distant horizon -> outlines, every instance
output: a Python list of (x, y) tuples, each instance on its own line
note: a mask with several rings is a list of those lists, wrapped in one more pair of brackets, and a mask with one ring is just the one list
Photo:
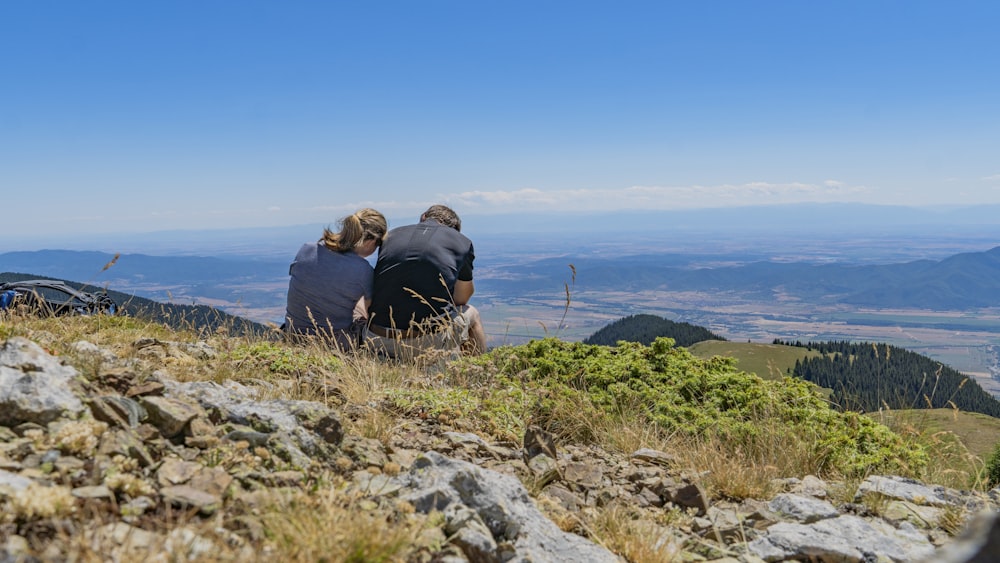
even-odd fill
[[(463, 230), (476, 244), (478, 263), (489, 264), (497, 254), (513, 252), (539, 252), (557, 256), (568, 246), (589, 245), (592, 255), (706, 251), (715, 246), (729, 253), (741, 247), (755, 253), (770, 252), (780, 256), (798, 251), (830, 256), (863, 255), (865, 247), (875, 243), (900, 245), (899, 257), (911, 256), (904, 250), (910, 241), (922, 240), (922, 248), (937, 248), (933, 254), (913, 254), (912, 258), (934, 258), (967, 251), (984, 251), (1000, 245), (1000, 206), (933, 208), (855, 204), (791, 204), (664, 211), (589, 213), (533, 213), (478, 215), (463, 215)], [(290, 259), (302, 243), (319, 239), (324, 227), (336, 228), (336, 219), (322, 223), (239, 228), (179, 229), (160, 231), (83, 234), (67, 236), (0, 238), (0, 253), (45, 250), (69, 250), (154, 255), (255, 257), (281, 260)], [(398, 219), (390, 217), (390, 228), (417, 221), (417, 216)]]

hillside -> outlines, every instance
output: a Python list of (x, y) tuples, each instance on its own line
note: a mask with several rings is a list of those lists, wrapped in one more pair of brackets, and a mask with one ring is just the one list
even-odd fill
[(981, 460), (987, 460), (1000, 442), (1000, 419), (983, 414), (963, 411), (952, 408), (943, 409), (915, 409), (887, 410), (871, 413), (871, 417), (880, 422), (899, 428), (911, 428), (915, 431), (929, 435), (953, 436), (970, 455)]
[(294, 253), (285, 260), (270, 258), (191, 256), (156, 256), (141, 254), (114, 254), (90, 251), (45, 250), (30, 252), (12, 252), (0, 254), (0, 271), (35, 275), (59, 279), (82, 280), (93, 286), (111, 289), (163, 302), (212, 305), (240, 315), (241, 310), (251, 311), (257, 319), (275, 318), (270, 313), (277, 307), (283, 307), (288, 280), (288, 265)]
[(63, 281), (69, 286), (85, 292), (96, 293), (106, 292), (118, 306), (121, 314), (151, 320), (179, 330), (192, 329), (211, 332), (222, 330), (236, 334), (248, 334), (263, 335), (273, 330), (268, 326), (245, 319), (205, 305), (185, 305), (159, 302), (134, 295), (68, 280), (27, 274), (6, 273), (0, 273), (0, 283), (40, 279)]
[(860, 560), (867, 556), (905, 562), (946, 553), (979, 508), (995, 508), (974, 465), (944, 455), (869, 419), (831, 409), (804, 384), (770, 382), (742, 373), (727, 359), (702, 360), (660, 338), (651, 345), (596, 346), (548, 339), (494, 350), (485, 356), (423, 366), (395, 364), (364, 356), (337, 357), (325, 349), (203, 331), (178, 331), (135, 317), (67, 317), (40, 319), (0, 314), (0, 376), (25, 382), (13, 396), (5, 378), (0, 385), (0, 554), (8, 559), (318, 561), (566, 561), (731, 561), (739, 553), (766, 560)]
[(962, 411), (981, 413), (994, 417), (1000, 417), (1000, 402), (984, 390), (975, 380), (925, 356), (894, 346), (871, 343), (827, 342), (799, 344), (803, 348), (819, 351), (820, 355), (809, 357), (797, 362), (793, 371), (795, 376), (833, 390), (832, 399), (843, 408), (863, 412), (872, 412), (885, 409), (940, 408), (952, 407)]
[(807, 358), (820, 355), (818, 351), (786, 345), (737, 342), (730, 342), (715, 340), (705, 340), (688, 347), (692, 354), (698, 357), (706, 359), (716, 356), (722, 356), (734, 358), (739, 369), (752, 373), (764, 379), (780, 380), (782, 377), (791, 376), (797, 363)]
[(584, 343), (614, 346), (620, 341), (634, 342), (649, 345), (658, 337), (668, 337), (674, 339), (676, 345), (686, 347), (705, 340), (726, 340), (702, 327), (684, 322), (676, 322), (650, 314), (637, 314), (628, 316), (613, 322), (600, 329), (584, 340)]

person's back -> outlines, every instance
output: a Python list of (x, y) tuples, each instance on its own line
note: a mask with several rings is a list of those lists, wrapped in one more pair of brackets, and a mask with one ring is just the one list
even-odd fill
[(331, 250), (321, 241), (303, 244), (289, 268), (290, 278), (286, 309), (286, 321), (292, 331), (304, 334), (314, 334), (348, 329), (353, 321), (353, 311), (360, 297), (370, 296), (373, 276), (371, 266), (364, 258), (353, 252), (339, 252)]
[(456, 280), (472, 280), (473, 245), (470, 240), (459, 232), (432, 219), (428, 219), (418, 224), (393, 229), (383, 243), (376, 266), (370, 321), (378, 325), (402, 330), (427, 319), (444, 314), (446, 305), (452, 304)]
[(468, 341), (468, 351), (485, 352), (485, 337), (477, 310), (467, 304), (474, 291), (473, 278), (474, 251), (472, 241), (460, 232), (461, 222), (454, 210), (435, 204), (420, 217), (420, 223), (394, 229), (386, 236), (376, 264), (372, 303), (369, 309), (368, 340), (375, 348), (391, 356), (407, 355), (414, 356), (430, 349), (457, 349)]
[(337, 234), (325, 228), (321, 241), (303, 244), (289, 268), (290, 281), (288, 289), (284, 330), (293, 337), (321, 336), (343, 349), (356, 347), (362, 330), (361, 323), (372, 296), (373, 269), (365, 258), (378, 248), (388, 227), (381, 213), (372, 209), (363, 209), (341, 220), (341, 230)]

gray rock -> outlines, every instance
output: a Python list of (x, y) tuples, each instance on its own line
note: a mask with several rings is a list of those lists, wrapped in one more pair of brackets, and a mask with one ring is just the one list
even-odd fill
[(871, 561), (883, 558), (898, 562), (911, 561), (930, 555), (934, 549), (927, 538), (908, 530), (897, 530), (891, 527), (877, 527), (862, 518), (851, 515), (843, 515), (836, 518), (823, 520), (810, 525), (783, 522), (773, 525), (762, 536), (748, 543), (748, 553), (769, 561), (781, 561), (791, 559), (856, 562)]
[(71, 344), (71, 348), (78, 353), (81, 354), (99, 358), (105, 362), (114, 362), (117, 358), (113, 352), (103, 349), (92, 343), (87, 341), (82, 340)]
[(90, 408), (93, 418), (111, 425), (123, 428), (131, 426), (126, 418), (122, 417), (117, 410), (111, 406), (110, 397), (93, 397), (86, 401), (87, 406)]
[[(507, 561), (542, 563), (567, 561), (618, 562), (619, 558), (605, 549), (581, 537), (562, 531), (536, 508), (523, 485), (514, 477), (481, 468), (467, 462), (451, 459), (432, 451), (425, 454), (415, 462), (411, 471), (399, 479), (413, 491), (402, 496), (422, 512), (443, 511), (453, 504), (463, 505), (474, 511), (489, 530), (498, 546), (498, 556)], [(508, 547), (514, 553), (503, 553)]]
[(193, 419), (199, 416), (206, 416), (205, 412), (199, 407), (187, 401), (169, 397), (151, 396), (142, 397), (140, 404), (146, 410), (151, 424), (158, 428), (165, 438), (173, 438), (183, 433), (186, 425)]
[(15, 535), (11, 535), (2, 546), (0, 544), (0, 562), (5, 563), (26, 563), (38, 560), (30, 555), (30, 545), (27, 539), (21, 536)]
[(260, 432), (249, 430), (237, 429), (225, 434), (224, 439), (233, 442), (238, 442), (242, 441), (247, 443), (251, 447), (265, 447), (273, 435), (269, 433)]
[(568, 483), (587, 489), (593, 489), (599, 487), (603, 481), (603, 473), (601, 467), (591, 463), (571, 462), (566, 464), (563, 470), (563, 479)]
[(359, 464), (364, 467), (374, 467), (383, 468), (388, 461), (388, 457), (385, 452), (385, 447), (380, 441), (370, 438), (365, 438), (358, 436), (348, 436), (343, 441), (341, 445), (342, 450)]
[(26, 490), (32, 482), (30, 479), (21, 476), (4, 470), (0, 470), (0, 490), (5, 487), (9, 488), (16, 492)]
[(154, 459), (142, 441), (134, 431), (116, 428), (112, 428), (102, 434), (100, 438), (99, 453), (110, 457), (116, 454), (136, 459), (144, 468), (153, 465)]
[(157, 482), (163, 487), (184, 484), (191, 480), (204, 467), (199, 463), (186, 461), (176, 458), (171, 457), (164, 459), (156, 474)]
[(114, 498), (114, 494), (107, 486), (101, 485), (96, 486), (85, 486), (72, 489), (71, 493), (74, 497), (84, 499), (110, 499)]
[(663, 484), (663, 489), (661, 493), (667, 500), (679, 506), (697, 509), (698, 514), (705, 514), (710, 504), (709, 498), (705, 490), (699, 485), (695, 483), (687, 483), (679, 484), (670, 482), (665, 480)]
[(743, 540), (752, 526), (748, 519), (749, 514), (745, 514), (737, 507), (720, 508), (713, 506), (708, 508), (704, 520), (710, 521), (711, 534), (721, 543), (739, 542)]
[(543, 488), (560, 477), (557, 461), (545, 454), (539, 454), (527, 461), (527, 466), (533, 477), (533, 486), (539, 489)]
[(122, 417), (127, 420), (130, 426), (134, 427), (147, 419), (148, 414), (137, 401), (129, 398), (112, 396), (104, 398), (108, 401), (110, 407), (114, 410)]
[(187, 343), (179, 342), (174, 344), (179, 347), (188, 355), (195, 359), (202, 360), (214, 359), (218, 356), (218, 352), (205, 341), (200, 341), (193, 343)]
[(81, 400), (74, 395), (70, 388), (70, 381), (77, 376), (77, 371), (72, 367), (63, 364), (36, 344), (22, 337), (11, 337), (0, 346), (0, 425), (13, 426), (27, 421), (45, 425), (63, 415), (75, 417), (84, 411), (85, 407)]
[(651, 489), (643, 487), (636, 496), (636, 501), (639, 506), (644, 507), (652, 506), (655, 507), (662, 507), (664, 503), (663, 499)]
[(443, 436), (450, 442), (457, 445), (461, 445), (468, 444), (487, 449), (489, 446), (482, 438), (475, 434), (471, 433), (464, 433), (448, 431), (443, 433)]
[(202, 515), (210, 515), (220, 508), (222, 501), (220, 497), (186, 485), (163, 487), (160, 492), (166, 502), (185, 509), (190, 508), (197, 508)]
[(584, 504), (583, 499), (559, 484), (554, 484), (545, 488), (542, 495), (551, 499), (563, 508), (569, 511), (578, 511)]
[(489, 529), (483, 522), (478, 513), (470, 508), (459, 503), (454, 503), (445, 508), (443, 515), (446, 521), (445, 530), (454, 545), (458, 546), (469, 560), (484, 563), (499, 563), (501, 560), (498, 554), (498, 546)]
[(917, 526), (924, 528), (933, 528), (939, 525), (945, 512), (946, 508), (918, 505), (910, 502), (894, 500), (889, 502), (879, 511), (882, 518), (891, 522), (896, 521), (907, 521)]
[(869, 476), (859, 486), (855, 496), (856, 501), (860, 500), (867, 493), (876, 493), (890, 498), (912, 502), (919, 505), (938, 506), (952, 505), (956, 503), (956, 495), (947, 491), (943, 486), (928, 486), (915, 480), (894, 476)]
[(822, 499), (826, 498), (828, 495), (827, 489), (829, 485), (821, 479), (812, 475), (807, 475), (799, 482), (792, 487), (790, 492), (812, 496)]
[(398, 480), (382, 474), (372, 474), (366, 471), (355, 471), (352, 476), (352, 482), (349, 488), (352, 491), (360, 492), (366, 495), (381, 496), (393, 495), (402, 489), (402, 485)]
[(634, 452), (631, 456), (632, 459), (655, 465), (667, 466), (676, 461), (675, 457), (667, 453), (657, 450), (647, 448), (643, 448)]
[(308, 467), (312, 462), (312, 458), (330, 459), (335, 452), (335, 447), (344, 436), (339, 420), (334, 412), (320, 403), (295, 400), (259, 400), (255, 391), (248, 387), (232, 381), (227, 381), (222, 385), (212, 382), (200, 382), (178, 383), (166, 380), (167, 394), (171, 396), (190, 398), (197, 401), (204, 409), (214, 409), (223, 414), (230, 422), (251, 427), (257, 431), (268, 435), (266, 446), (273, 449), (275, 454), (297, 467)]
[(777, 513), (803, 523), (810, 523), (829, 518), (835, 518), (840, 514), (836, 508), (829, 503), (815, 498), (793, 494), (782, 493), (778, 495), (768, 503), (768, 508)]
[(527, 428), (523, 437), (523, 454), (525, 462), (539, 455), (545, 455), (553, 459), (557, 459), (557, 454), (554, 436), (550, 433), (535, 425), (532, 425)]

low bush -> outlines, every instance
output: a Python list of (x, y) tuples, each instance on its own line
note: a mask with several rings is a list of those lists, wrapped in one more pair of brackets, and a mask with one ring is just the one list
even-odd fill
[(524, 429), (511, 427), (510, 420), (540, 425), (552, 431), (578, 440), (592, 438), (587, 431), (598, 426), (598, 420), (639, 408), (641, 417), (673, 435), (704, 438), (739, 448), (752, 459), (779, 462), (785, 459), (798, 459), (797, 472), (852, 475), (885, 472), (913, 475), (924, 467), (928, 459), (924, 450), (907, 443), (883, 425), (855, 413), (835, 411), (807, 382), (790, 378), (771, 382), (737, 370), (731, 358), (698, 359), (666, 338), (658, 338), (649, 346), (630, 342), (611, 348), (548, 338), (523, 345), (500, 347), (478, 358), (468, 358), (452, 365), (455, 377), (466, 381), (489, 379), (489, 388), (482, 390), (476, 414), (512, 434)]

